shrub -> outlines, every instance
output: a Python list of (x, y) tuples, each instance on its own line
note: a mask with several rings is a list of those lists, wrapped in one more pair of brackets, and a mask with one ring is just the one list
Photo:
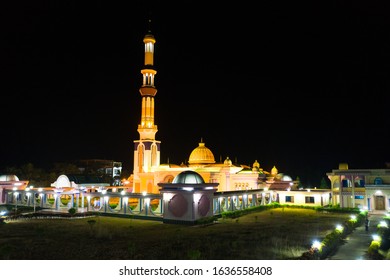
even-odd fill
[(372, 241), (368, 249), (368, 255), (370, 258), (371, 259), (381, 259), (383, 258), (381, 254), (379, 252), (380, 242), (378, 241)]
[(73, 207), (69, 209), (68, 212), (69, 214), (74, 215), (75, 215), (76, 211), (77, 210)]

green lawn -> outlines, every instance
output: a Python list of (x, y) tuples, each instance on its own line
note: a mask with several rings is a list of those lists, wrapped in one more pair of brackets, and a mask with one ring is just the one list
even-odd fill
[(303, 253), (309, 249), (314, 239), (321, 239), (335, 229), (336, 224), (340, 224), (349, 219), (349, 213), (320, 213), (310, 209), (277, 208), (249, 214), (235, 219), (221, 218), (214, 224), (205, 226), (175, 225), (159, 222), (125, 218), (117, 218), (97, 216), (82, 219), (44, 220), (37, 219), (31, 220), (21, 220), (0, 225), (0, 259), (27, 260), (75, 260), (79, 259), (86, 260), (105, 259), (109, 260), (132, 259), (150, 260), (199, 259), (212, 259), (249, 260), (254, 259), (273, 260), (292, 259), (300, 257)]

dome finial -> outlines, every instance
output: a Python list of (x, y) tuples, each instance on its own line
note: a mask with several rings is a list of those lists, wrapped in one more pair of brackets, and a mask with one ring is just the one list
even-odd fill
[(151, 33), (151, 19), (149, 19), (148, 22), (148, 32)]

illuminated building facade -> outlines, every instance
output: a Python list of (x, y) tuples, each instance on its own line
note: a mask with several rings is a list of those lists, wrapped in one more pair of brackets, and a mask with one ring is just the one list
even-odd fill
[[(20, 181), (18, 177), (15, 175), (0, 175), (0, 204), (5, 204), (9, 203), (14, 199), (18, 199), (19, 195), (20, 197), (20, 192), (25, 190), (28, 186), (29, 181)], [(9, 196), (9, 194), (16, 196), (15, 198)]]
[(349, 169), (347, 163), (340, 163), (338, 169), (332, 170), (332, 172), (326, 173), (331, 182), (332, 196), (333, 194), (332, 203), (334, 205), (340, 205), (340, 207), (357, 207), (371, 211), (386, 211), (390, 210), (390, 169)]

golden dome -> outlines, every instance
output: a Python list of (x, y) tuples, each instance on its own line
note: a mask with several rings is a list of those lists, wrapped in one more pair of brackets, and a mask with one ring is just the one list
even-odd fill
[(190, 155), (188, 163), (193, 165), (196, 164), (210, 164), (215, 163), (215, 159), (213, 154), (210, 149), (207, 148), (203, 142), (200, 142), (198, 147), (193, 150)]
[(231, 166), (232, 166), (232, 162), (229, 157), (227, 157), (224, 162), (224, 165)]
[(276, 167), (274, 166), (271, 170), (271, 175), (275, 176), (276, 175), (278, 174), (278, 171)]

